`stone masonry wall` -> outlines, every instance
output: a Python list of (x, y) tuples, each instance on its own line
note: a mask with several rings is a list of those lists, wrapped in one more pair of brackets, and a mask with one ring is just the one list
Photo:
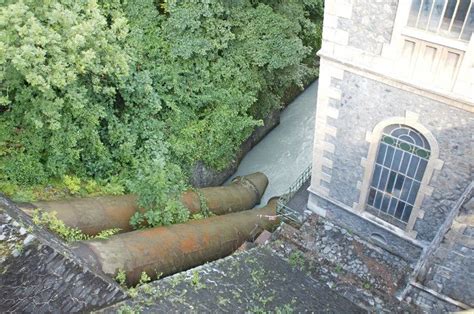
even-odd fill
[(471, 131), (474, 126), (474, 119), (473, 115), (459, 109), (451, 107), (439, 102), (398, 89), (382, 83), (345, 71), (343, 80), (333, 80), (330, 85), (341, 90), (341, 100), (330, 101), (329, 105), (338, 110), (338, 119), (329, 119), (328, 124), (337, 130), (336, 136), (327, 136), (326, 140), (334, 145), (335, 149), (332, 154), (326, 154), (328, 159), (332, 160), (331, 178), (327, 185), (330, 198), (335, 199), (350, 207), (359, 200), (358, 182), (363, 181), (363, 168), (361, 164), (361, 158), (367, 157), (368, 149), (368, 144), (365, 139), (366, 132), (372, 131), (376, 124), (389, 117), (404, 117), (407, 111), (418, 115), (419, 122), (431, 131), (438, 143), (440, 151), (440, 159), (445, 163), (440, 171), (435, 170), (429, 185), (434, 188), (431, 197), (426, 196), (420, 208), (425, 212), (423, 219), (417, 219), (414, 229), (418, 234), (417, 239), (431, 241), (439, 227), (464, 190), (473, 179), (472, 172), (472, 161), (469, 157), (472, 153), (472, 144)]
[(422, 311), (426, 313), (440, 313), (457, 312), (462, 310), (462, 308), (443, 300), (417, 287), (413, 287), (408, 294), (405, 300), (411, 304), (416, 304), (420, 309)]
[(310, 201), (318, 206), (326, 209), (327, 213), (326, 218), (336, 223), (336, 224), (353, 232), (370, 243), (383, 248), (394, 255), (400, 257), (408, 263), (413, 266), (421, 254), (422, 248), (406, 240), (395, 235), (391, 232), (384, 229), (375, 224), (360, 218), (353, 214), (326, 200), (315, 195), (310, 195)]
[(352, 2), (352, 13), (351, 18), (340, 17), (338, 20), (338, 29), (348, 32), (349, 36), (348, 45), (362, 50), (375, 55), (380, 55), (384, 44), (389, 44), (391, 37), (397, 8), (398, 0), (380, 0), (374, 1), (356, 0)]
[(81, 261), (76, 258), (65, 244), (56, 237), (45, 230), (33, 224), (30, 218), (5, 198), (0, 195), (0, 313), (7, 313), (11, 312), (20, 313), (58, 313), (87, 312), (112, 303), (125, 299), (127, 294), (112, 280), (104, 275), (93, 272)]
[(460, 301), (469, 306), (474, 308), (474, 236), (473, 232), (474, 226), (474, 192), (471, 192), (470, 198), (461, 208), (450, 229), (444, 236), (442, 243), (436, 250), (418, 279), (423, 285), (441, 294), (447, 295), (453, 299)]
[[(467, 301), (473, 299), (472, 294), (465, 292), (474, 290), (472, 286), (473, 251), (474, 247), (472, 213), (467, 214), (466, 207), (455, 221), (439, 247), (428, 244), (434, 239), (438, 242), (443, 231), (442, 225), (448, 226), (453, 218), (454, 208), (459, 208), (460, 197), (473, 180), (473, 143), (474, 115), (471, 102), (464, 100), (448, 88), (440, 90), (429, 84), (422, 83), (410, 78), (400, 76), (400, 31), (405, 26), (404, 15), (409, 11), (409, 1), (387, 0), (334, 0), (325, 2), (325, 14), (322, 49), (319, 53), (321, 60), (313, 160), (313, 170), (308, 203), (308, 208), (399, 256), (412, 264), (426, 253), (421, 254), (422, 248), (437, 248), (416, 282), (420, 287), (413, 287), (408, 296), (429, 311), (436, 310), (444, 311), (460, 309), (450, 298), (472, 305)], [(432, 154), (413, 214), (405, 231), (397, 228), (365, 211), (368, 186), (379, 139), (381, 126), (390, 123), (406, 124), (424, 133), (432, 147)], [(458, 79), (470, 82), (463, 75), (460, 70)], [(401, 15), (396, 19), (397, 9)]]

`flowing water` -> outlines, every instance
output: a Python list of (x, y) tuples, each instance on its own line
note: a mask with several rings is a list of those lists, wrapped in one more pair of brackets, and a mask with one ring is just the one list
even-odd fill
[(282, 112), (280, 124), (275, 128), (259, 143), (246, 155), (239, 166), (237, 171), (226, 184), (228, 184), (232, 178), (258, 171), (265, 173), (269, 180), (269, 185), (265, 193), (262, 198), (261, 206), (265, 205), (270, 198), (274, 196), (278, 196), (285, 193), (289, 187), (310, 164), (312, 160), (312, 148), (313, 144), (317, 89), (317, 81), (306, 88), (306, 90), (301, 94)]

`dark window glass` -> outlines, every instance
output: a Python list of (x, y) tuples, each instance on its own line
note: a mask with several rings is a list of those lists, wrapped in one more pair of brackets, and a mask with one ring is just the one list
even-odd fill
[(407, 25), (413, 27), (417, 26), (416, 25), (416, 23), (421, 4), (421, 0), (413, 0), (412, 3), (409, 16)]
[(389, 214), (393, 216), (395, 212), (396, 207), (398, 200), (396, 198), (392, 198), (389, 206), (388, 214)]
[(413, 206), (407, 204), (404, 211), (401, 219), (406, 222), (408, 222), (410, 216), (412, 211)]
[(409, 178), (405, 178), (405, 180), (404, 185), (403, 185), (401, 194), (400, 199), (406, 201), (408, 198), (410, 190), (411, 190), (411, 186), (413, 182), (413, 180)]
[(379, 182), (378, 189), (383, 191), (385, 188), (387, 181), (389, 173), (389, 172), (390, 171), (385, 168), (383, 168), (381, 178)]
[(368, 204), (370, 205), (374, 205), (374, 203), (376, 191), (375, 189), (371, 188), (369, 194)]
[(408, 203), (413, 204), (414, 204), (418, 191), (420, 184), (419, 182), (415, 181), (413, 181), (413, 182), (410, 193), (408, 199)]
[(442, 36), (459, 40), (469, 41), (474, 29), (474, 12), (473, 0), (412, 0), (412, 4), (408, 18), (407, 25), (411, 27), (415, 27), (424, 31), (428, 31)]
[(381, 192), (377, 192), (376, 195), (375, 199), (374, 206), (375, 207), (379, 209), (380, 209), (382, 198), (382, 194)]
[(403, 155), (402, 164), (400, 168), (400, 172), (404, 174), (408, 173), (407, 172), (409, 163), (411, 158), (411, 154), (406, 152), (404, 152)]
[(401, 218), (405, 204), (404, 202), (400, 201), (399, 201), (397, 206), (396, 208), (395, 217), (399, 219)]
[(463, 31), (461, 35), (461, 39), (466, 40), (464, 41), (469, 41), (470, 37), (472, 34), (474, 30), (474, 4), (473, 4), (468, 14), (468, 16), (466, 19), (466, 20)]
[(422, 137), (417, 133), (413, 131), (408, 132), (413, 139), (416, 145), (421, 146), (419, 147), (424, 147), (424, 143)]
[(397, 174), (395, 171), (390, 171), (389, 179), (388, 182), (386, 190), (388, 193), (392, 193), (393, 187), (395, 183), (395, 181)]
[(390, 167), (392, 162), (394, 151), (394, 147), (390, 146), (388, 146), (384, 162), (384, 166), (389, 167)]
[(427, 164), (427, 160), (421, 159), (420, 160), (417, 171), (416, 170), (415, 178), (416, 180), (421, 181)]
[(385, 212), (387, 212), (389, 207), (390, 199), (391, 198), (387, 195), (384, 195), (383, 197), (382, 204), (380, 209)]
[(380, 177), (381, 170), (381, 166), (377, 165), (375, 167), (371, 185), (374, 186), (378, 186), (378, 184)]
[(403, 155), (403, 151), (396, 149), (393, 161), (392, 166), (391, 168), (396, 171), (398, 171), (400, 167), (402, 160)]
[(383, 162), (385, 155), (387, 145), (383, 143), (381, 143), (379, 149), (379, 151), (377, 157), (377, 161), (375, 161), (379, 164), (383, 164)]
[(412, 178), (416, 176), (415, 175), (418, 165), (420, 158), (416, 156), (413, 155), (411, 159), (410, 164), (407, 175)]
[(422, 29), (426, 29), (428, 25), (428, 21), (431, 9), (433, 2), (432, 0), (424, 0), (421, 7), (421, 13), (419, 16), (418, 24), (417, 27)]

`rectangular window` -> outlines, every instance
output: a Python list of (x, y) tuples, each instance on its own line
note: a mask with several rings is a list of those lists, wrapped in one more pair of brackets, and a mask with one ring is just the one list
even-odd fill
[(469, 41), (474, 29), (474, 12), (472, 0), (413, 0), (411, 6), (407, 23), (408, 26), (437, 34), (441, 36), (465, 41)]

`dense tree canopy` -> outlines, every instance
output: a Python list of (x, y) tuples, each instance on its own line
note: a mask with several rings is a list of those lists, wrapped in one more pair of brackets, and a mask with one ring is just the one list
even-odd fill
[(155, 1), (151, 0), (43, 0), (5, 1), (0, 13), (0, 190), (20, 198), (57, 197), (66, 193), (83, 194), (135, 192), (139, 194), (141, 205), (153, 209), (148, 215), (133, 217), (138, 226), (144, 221), (152, 225), (166, 224), (187, 219), (185, 212), (174, 198), (185, 186), (187, 172), (194, 163), (201, 161), (216, 169), (225, 168), (242, 142), (269, 112), (279, 107), (285, 91), (315, 75), (315, 53), (320, 44), (322, 16), (322, 0)]

